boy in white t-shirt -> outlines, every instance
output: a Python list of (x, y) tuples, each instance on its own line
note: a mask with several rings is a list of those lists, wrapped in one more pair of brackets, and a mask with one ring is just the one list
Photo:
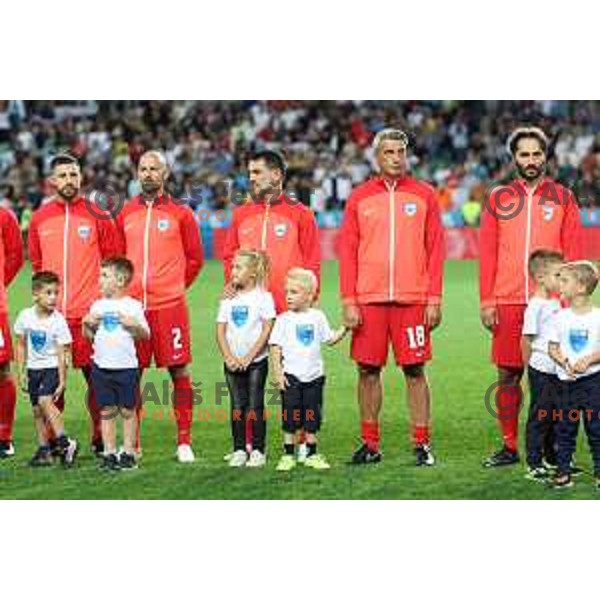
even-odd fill
[[(264, 415), (264, 405), (265, 387), (268, 370), (268, 350), (267, 345), (276, 314), (272, 295), (264, 289), (268, 274), (268, 257), (264, 252), (249, 250), (239, 250), (232, 263), (231, 280), (237, 292), (234, 297), (220, 302), (217, 320), (217, 342), (224, 361), (224, 370), (231, 401), (231, 426), (233, 442), (233, 452), (228, 458), (230, 467), (261, 467), (265, 465), (266, 422)], [(247, 422), (252, 423), (252, 448), (249, 457), (245, 447)]]
[(72, 342), (70, 331), (65, 319), (61, 313), (56, 310), (60, 283), (58, 275), (48, 271), (42, 271), (32, 275), (32, 292), (34, 305), (20, 312), (14, 326), (17, 341), (16, 350), (16, 360), (20, 385), (21, 389), (30, 395), (38, 441), (38, 448), (29, 463), (33, 467), (52, 465), (52, 448), (48, 437), (49, 429), (54, 436), (54, 447), (65, 467), (70, 467), (74, 462), (78, 449), (77, 441), (66, 436), (64, 428), (63, 415), (53, 402), (65, 391), (68, 348)]
[(569, 308), (561, 310), (555, 318), (554, 325), (549, 338), (549, 354), (557, 365), (557, 374), (562, 383), (558, 399), (558, 408), (553, 415), (556, 425), (557, 449), (557, 473), (551, 484), (557, 489), (573, 486), (571, 461), (575, 451), (579, 423), (582, 419), (593, 460), (596, 486), (600, 488), (600, 309), (593, 306), (591, 297), (598, 284), (599, 274), (594, 264), (588, 261), (579, 261), (565, 264), (561, 269), (559, 285), (561, 294), (570, 304)]
[(277, 466), (278, 471), (289, 471), (296, 466), (294, 435), (303, 428), (306, 433), (307, 457), (303, 465), (316, 469), (329, 469), (329, 465), (323, 456), (318, 453), (316, 435), (321, 426), (325, 377), (321, 349), (323, 343), (333, 347), (348, 333), (345, 326), (333, 332), (323, 311), (311, 307), (317, 291), (318, 282), (314, 273), (305, 269), (296, 268), (289, 271), (286, 282), (286, 298), (288, 310), (277, 317), (269, 342), (275, 383), (282, 392), (282, 418), (284, 453)]
[[(94, 302), (83, 322), (84, 335), (93, 342), (93, 361), (91, 375), (96, 400), (101, 409), (102, 425), (102, 436), (105, 452), (101, 468), (112, 471), (136, 469), (135, 446), (137, 422), (134, 417), (140, 376), (135, 340), (147, 339), (150, 335), (142, 304), (125, 294), (133, 276), (133, 264), (123, 256), (102, 260), (100, 279), (101, 299)], [(116, 434), (116, 420), (119, 415), (123, 418), (123, 452), (117, 455)]]
[(526, 430), (526, 445), (528, 469), (526, 478), (536, 481), (543, 481), (549, 476), (549, 468), (555, 467), (556, 459), (554, 427), (552, 422), (553, 398), (559, 386), (556, 365), (548, 353), (548, 343), (555, 317), (562, 308), (558, 298), (560, 270), (564, 262), (561, 254), (553, 250), (540, 249), (532, 253), (529, 260), (529, 273), (536, 287), (525, 312), (522, 334), (522, 351), (524, 364), (527, 364), (530, 398), (530, 404)]

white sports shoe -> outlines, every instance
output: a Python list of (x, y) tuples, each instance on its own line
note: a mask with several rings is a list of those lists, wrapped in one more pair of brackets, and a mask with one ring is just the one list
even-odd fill
[(298, 463), (301, 464), (305, 463), (306, 459), (307, 459), (308, 451), (306, 443), (304, 443), (297, 446), (297, 456), (296, 458)]
[(233, 452), (229, 452), (223, 456), (223, 459), (225, 462), (229, 462), (231, 459), (233, 455)]
[(194, 453), (190, 445), (186, 444), (180, 444), (177, 448), (177, 458), (178, 462), (183, 463), (194, 463), (195, 459)]
[(266, 462), (266, 456), (258, 450), (253, 450), (250, 455), (248, 462), (246, 463), (246, 467), (253, 468), (259, 468), (265, 466)]
[(231, 457), (228, 463), (230, 467), (236, 467), (234, 468), (242, 467), (247, 464), (248, 457), (247, 453), (243, 450), (237, 450), (231, 454)]

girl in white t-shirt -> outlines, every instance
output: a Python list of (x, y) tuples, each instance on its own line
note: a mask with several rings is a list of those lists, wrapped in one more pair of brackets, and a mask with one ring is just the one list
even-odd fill
[[(272, 295), (264, 289), (268, 272), (268, 257), (264, 252), (249, 250), (239, 250), (232, 263), (231, 280), (237, 292), (235, 297), (221, 300), (217, 318), (217, 343), (224, 360), (224, 371), (231, 401), (231, 426), (233, 442), (233, 452), (229, 457), (229, 466), (234, 467), (262, 467), (265, 463), (266, 423), (264, 413), (265, 386), (268, 370), (268, 354), (267, 345), (276, 314)], [(245, 449), (246, 421), (252, 422), (252, 450), (249, 457)]]

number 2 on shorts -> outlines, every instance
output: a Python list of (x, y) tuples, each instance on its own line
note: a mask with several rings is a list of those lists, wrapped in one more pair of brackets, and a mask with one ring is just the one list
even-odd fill
[(181, 328), (177, 327), (172, 328), (173, 343), (173, 347), (175, 350), (179, 350), (183, 349), (183, 345), (181, 340), (182, 336), (182, 333)]

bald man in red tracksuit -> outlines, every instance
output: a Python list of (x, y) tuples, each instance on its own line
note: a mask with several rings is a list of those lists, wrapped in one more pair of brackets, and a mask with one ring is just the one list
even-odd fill
[(23, 247), (20, 229), (14, 214), (4, 208), (0, 208), (0, 458), (5, 458), (13, 455), (12, 432), (15, 414), (16, 398), (16, 389), (14, 381), (10, 373), (10, 362), (12, 358), (12, 341), (8, 313), (7, 289), (23, 265), (24, 259)]

